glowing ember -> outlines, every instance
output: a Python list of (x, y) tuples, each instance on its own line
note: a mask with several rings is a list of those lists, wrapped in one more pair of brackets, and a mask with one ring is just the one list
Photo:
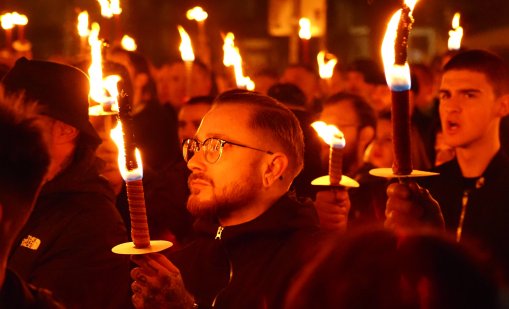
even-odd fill
[(137, 165), (137, 168), (130, 170), (127, 169), (126, 164), (126, 158), (122, 128), (122, 124), (119, 120), (116, 127), (110, 131), (110, 135), (112, 139), (115, 143), (118, 149), (118, 163), (119, 169), (123, 179), (126, 181), (139, 180), (143, 178), (143, 169), (142, 164), (141, 155), (137, 147), (135, 150), (135, 153)]
[(223, 52), (224, 50), (223, 64), (227, 67), (233, 66), (234, 70), (237, 87), (240, 88), (250, 90), (254, 90), (255, 86), (254, 82), (247, 76), (244, 76), (242, 65), (242, 59), (238, 47), (235, 46), (234, 39), (235, 38), (233, 33), (229, 32), (224, 38)]
[(319, 68), (319, 74), (322, 79), (329, 79), (333, 76), (334, 68), (338, 61), (336, 57), (333, 54), (327, 53), (324, 51), (320, 51), (317, 56), (317, 60)]
[(299, 31), (299, 37), (302, 39), (308, 40), (311, 39), (311, 23), (309, 19), (307, 18), (301, 18), (299, 21), (300, 30)]
[(134, 51), (137, 49), (137, 45), (134, 39), (127, 35), (124, 35), (122, 38), (121, 42), (122, 48), (128, 51)]
[(87, 11), (82, 11), (78, 16), (77, 21), (78, 19), (77, 27), (78, 33), (80, 37), (86, 37), (90, 34), (89, 23), (89, 15)]
[(189, 36), (182, 26), (178, 25), (178, 29), (181, 39), (181, 43), (179, 47), (179, 49), (181, 53), (181, 57), (183, 61), (194, 61), (195, 59), (190, 38)]
[(455, 13), (455, 14), (452, 21), (452, 30), (449, 31), (448, 49), (451, 50), (459, 50), (461, 47), (461, 42), (463, 35), (463, 29), (460, 25), (460, 13)]
[(200, 7), (198, 6), (188, 10), (186, 15), (189, 20), (194, 20), (198, 22), (201, 22), (207, 19), (209, 14)]

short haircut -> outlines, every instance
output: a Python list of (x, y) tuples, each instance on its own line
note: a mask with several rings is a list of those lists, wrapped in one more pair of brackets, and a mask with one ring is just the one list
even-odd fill
[(21, 97), (5, 97), (1, 88), (0, 91), (0, 162), (2, 162), (2, 168), (0, 168), (0, 202), (5, 204), (22, 202), (28, 203), (33, 200), (42, 181), (47, 172), (50, 160), (46, 139), (37, 119), (37, 108), (35, 104), (26, 104)]
[(244, 104), (253, 108), (253, 112), (250, 120), (250, 127), (270, 132), (272, 140), (281, 145), (284, 153), (289, 157), (289, 170), (293, 178), (297, 176), (303, 168), (304, 162), (304, 144), (303, 133), (298, 120), (292, 111), (283, 104), (270, 97), (254, 92), (243, 90), (232, 90), (220, 94), (216, 99), (213, 105), (234, 104)]
[(212, 105), (213, 102), (215, 98), (214, 96), (198, 96), (190, 98), (187, 102), (186, 102), (184, 106), (189, 106), (201, 104), (205, 104)]
[(332, 105), (338, 102), (343, 101), (350, 101), (358, 118), (359, 123), (358, 130), (359, 130), (365, 127), (369, 127), (376, 128), (376, 114), (374, 110), (361, 96), (347, 92), (340, 92), (331, 96), (324, 101), (324, 106), (328, 105)]
[(472, 71), (484, 74), (493, 89), (496, 96), (504, 95), (509, 93), (509, 68), (506, 62), (498, 56), (485, 50), (467, 50), (456, 55), (451, 58), (444, 67), (444, 72), (455, 70), (465, 70)]

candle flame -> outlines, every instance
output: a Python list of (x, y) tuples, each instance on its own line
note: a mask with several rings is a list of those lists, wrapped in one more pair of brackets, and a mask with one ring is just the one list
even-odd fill
[(195, 59), (192, 46), (191, 41), (189, 36), (182, 26), (178, 25), (178, 30), (180, 34), (181, 39), (181, 43), (179, 47), (179, 49), (181, 53), (181, 57), (183, 61), (194, 61)]
[(452, 30), (449, 31), (448, 49), (451, 50), (459, 50), (461, 47), (461, 42), (463, 35), (463, 29), (460, 25), (460, 13), (455, 13), (455, 14), (452, 21)]
[(135, 155), (138, 168), (132, 170), (128, 170), (126, 166), (126, 157), (124, 145), (124, 141), (122, 129), (122, 125), (119, 120), (116, 127), (111, 130), (110, 135), (112, 139), (116, 145), (118, 149), (118, 164), (121, 176), (126, 181), (139, 180), (143, 178), (143, 172), (141, 156), (139, 149), (135, 147)]
[(127, 35), (122, 36), (121, 45), (123, 48), (124, 49), (128, 51), (134, 51), (137, 49), (137, 45), (134, 39)]
[(346, 144), (346, 141), (343, 134), (336, 126), (327, 124), (322, 121), (314, 121), (311, 125), (322, 139), (329, 145), (331, 145), (336, 148), (344, 148)]
[(254, 82), (248, 76), (244, 76), (242, 64), (242, 58), (239, 51), (239, 48), (235, 46), (234, 40), (235, 38), (233, 33), (229, 32), (224, 38), (223, 51), (224, 51), (223, 64), (227, 67), (233, 66), (235, 75), (236, 83), (238, 88), (246, 89), (251, 91), (254, 90), (255, 86)]
[[(111, 106), (111, 111), (118, 112), (118, 104), (117, 100), (118, 92), (116, 88), (116, 84), (120, 80), (120, 76), (116, 75), (113, 75), (103, 78), (102, 65), (102, 40), (99, 39), (99, 35), (100, 27), (98, 23), (93, 23), (89, 38), (89, 44), (91, 48), (91, 64), (88, 71), (90, 78), (90, 89), (89, 96), (94, 101), (101, 104), (101, 107)], [(94, 115), (100, 112), (91, 108), (88, 113)]]
[[(338, 61), (336, 57), (333, 54), (327, 53), (324, 51), (320, 51), (317, 56), (317, 60), (319, 68), (319, 74), (322, 79), (329, 79), (333, 76), (334, 68)], [(326, 62), (326, 58), (328, 59)]]
[(0, 19), (1, 25), (4, 30), (8, 30), (13, 28), (15, 26), (14, 21), (12, 15), (12, 13), (7, 13), (0, 16)]
[(299, 31), (299, 37), (302, 39), (308, 40), (311, 39), (311, 23), (309, 19), (307, 18), (301, 18), (299, 21), (300, 30)]
[(99, 3), (101, 8), (101, 15), (106, 18), (110, 18), (114, 15), (120, 15), (122, 11), (122, 10), (120, 6), (120, 0), (98, 0)]
[(90, 34), (89, 23), (89, 15), (87, 11), (82, 11), (78, 16), (77, 21), (78, 19), (77, 27), (79, 36), (82, 37), (86, 37)]
[[(397, 35), (398, 24), (402, 13), (402, 8), (395, 13), (393, 15), (389, 21), (382, 45), (382, 56), (385, 74), (387, 83), (392, 91), (401, 91), (410, 89), (411, 85), (411, 80), (409, 64), (406, 61), (404, 65), (395, 65), (395, 43)], [(404, 3), (410, 8), (410, 15), (413, 10), (417, 1), (418, 0), (408, 0)]]
[(26, 15), (20, 14), (16, 12), (12, 12), (11, 15), (12, 21), (14, 25), (24, 26), (27, 25), (28, 21), (28, 19)]
[(208, 13), (198, 6), (197, 6), (193, 8), (189, 10), (188, 10), (186, 15), (189, 20), (194, 20), (198, 22), (201, 22), (207, 19), (208, 17)]

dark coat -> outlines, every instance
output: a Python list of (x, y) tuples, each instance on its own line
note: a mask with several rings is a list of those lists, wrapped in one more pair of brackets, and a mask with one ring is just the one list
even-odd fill
[(311, 239), (318, 237), (318, 221), (313, 205), (300, 203), (284, 195), (279, 201), (263, 214), (254, 220), (239, 225), (222, 227), (215, 220), (199, 219), (194, 226), (199, 236), (196, 240), (181, 250), (171, 254), (170, 258), (180, 270), (186, 287), (194, 297), (200, 308), (208, 308), (215, 304), (216, 308), (280, 308), (292, 278), (315, 251), (311, 248), (317, 243)]
[(436, 168), (440, 175), (424, 179), (423, 184), (440, 204), (447, 229), (452, 233), (456, 233), (462, 208), (462, 199), (465, 191), (468, 191), (469, 195), (463, 227), (462, 236), (462, 241), (474, 242), (478, 247), (492, 252), (505, 266), (509, 271), (509, 162), (509, 158), (503, 151), (499, 151), (492, 160), (482, 176), (483, 180), (463, 178), (456, 158)]
[(16, 271), (24, 280), (39, 287), (49, 289), (69, 308), (124, 308), (130, 301), (128, 294), (130, 281), (129, 274), (129, 262), (127, 257), (113, 254), (111, 248), (127, 240), (124, 224), (114, 204), (114, 194), (106, 179), (98, 174), (98, 161), (92, 151), (77, 154), (73, 162), (59, 175), (44, 185), (33, 212), (19, 236), (19, 245), (14, 247), (8, 266)]
[(15, 273), (8, 269), (7, 269), (4, 283), (0, 290), (0, 308), (5, 309), (64, 309), (63, 305), (55, 300), (50, 291), (43, 289), (37, 288), (22, 281)]

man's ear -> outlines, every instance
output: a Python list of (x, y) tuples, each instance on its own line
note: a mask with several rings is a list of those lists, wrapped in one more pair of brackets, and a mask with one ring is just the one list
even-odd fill
[(278, 152), (270, 156), (270, 159), (266, 165), (264, 165), (263, 178), (263, 187), (269, 187), (277, 181), (282, 178), (288, 166), (288, 157), (284, 153)]
[(56, 121), (54, 125), (54, 134), (55, 132), (54, 138), (60, 143), (66, 143), (71, 142), (76, 139), (79, 133), (79, 130), (74, 127), (64, 123), (60, 121)]
[(509, 114), (509, 94), (504, 94), (506, 95), (502, 95), (499, 99), (499, 103), (498, 114), (500, 117), (503, 117)]
[(358, 142), (361, 147), (362, 145), (362, 151), (364, 151), (369, 144), (373, 141), (375, 135), (375, 131), (373, 127), (369, 126), (367, 126), (360, 129), (358, 136)]

